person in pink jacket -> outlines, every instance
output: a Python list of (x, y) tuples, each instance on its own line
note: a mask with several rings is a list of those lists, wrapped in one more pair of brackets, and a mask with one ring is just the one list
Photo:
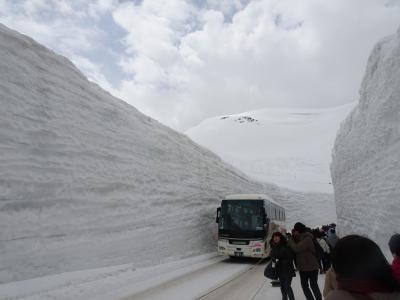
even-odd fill
[(400, 285), (393, 275), (391, 267), (377, 244), (368, 238), (357, 235), (350, 235), (343, 238), (338, 241), (332, 255), (332, 263), (336, 276), (338, 286), (337, 290), (333, 290), (327, 294), (326, 300), (391, 300), (400, 299)]
[(400, 234), (394, 234), (391, 238), (389, 242), (389, 246), (390, 250), (393, 255), (394, 259), (392, 263), (392, 270), (393, 274), (399, 283), (400, 281)]

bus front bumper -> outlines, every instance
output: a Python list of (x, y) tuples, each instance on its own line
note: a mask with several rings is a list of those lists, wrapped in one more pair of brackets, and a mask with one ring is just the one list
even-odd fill
[(218, 240), (218, 253), (222, 255), (234, 257), (245, 257), (264, 258), (268, 256), (265, 250), (265, 244), (258, 241), (250, 241), (249, 245), (244, 245), (232, 244), (227, 240)]

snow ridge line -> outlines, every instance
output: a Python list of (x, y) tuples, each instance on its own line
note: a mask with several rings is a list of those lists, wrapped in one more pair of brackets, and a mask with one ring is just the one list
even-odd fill
[[(208, 291), (202, 295), (196, 298), (195, 299), (195, 300), (199, 300), (203, 299), (207, 296), (211, 294), (217, 290), (225, 286), (231, 282), (247, 273), (253, 269), (258, 265), (262, 263), (266, 258), (262, 258), (254, 264), (242, 271), (237, 274), (233, 275), (232, 277), (226, 280), (220, 284), (213, 288)], [(258, 294), (262, 287), (256, 292), (252, 299)]]

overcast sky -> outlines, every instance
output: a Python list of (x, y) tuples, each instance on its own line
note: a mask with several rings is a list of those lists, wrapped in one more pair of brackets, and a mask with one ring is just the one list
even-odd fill
[(0, 0), (0, 22), (33, 38), (59, 53), (67, 56), (92, 80), (145, 113), (178, 130), (185, 130), (206, 118), (222, 114), (237, 113), (267, 107), (327, 108), (358, 100), (358, 91), (369, 54), (374, 44), (384, 36), (394, 33), (400, 25), (400, 0), (130, 0), (123, 1), (111, 0), (25, 0)]

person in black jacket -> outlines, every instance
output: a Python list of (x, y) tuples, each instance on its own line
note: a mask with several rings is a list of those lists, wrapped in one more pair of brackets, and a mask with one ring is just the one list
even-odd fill
[(291, 286), (292, 278), (296, 276), (295, 273), (293, 263), (293, 255), (292, 250), (288, 247), (286, 239), (280, 232), (275, 232), (272, 236), (270, 243), (271, 245), (271, 252), (270, 254), (272, 261), (275, 265), (277, 274), (280, 282), (280, 286), (283, 300), (293, 300), (295, 299), (293, 291)]

